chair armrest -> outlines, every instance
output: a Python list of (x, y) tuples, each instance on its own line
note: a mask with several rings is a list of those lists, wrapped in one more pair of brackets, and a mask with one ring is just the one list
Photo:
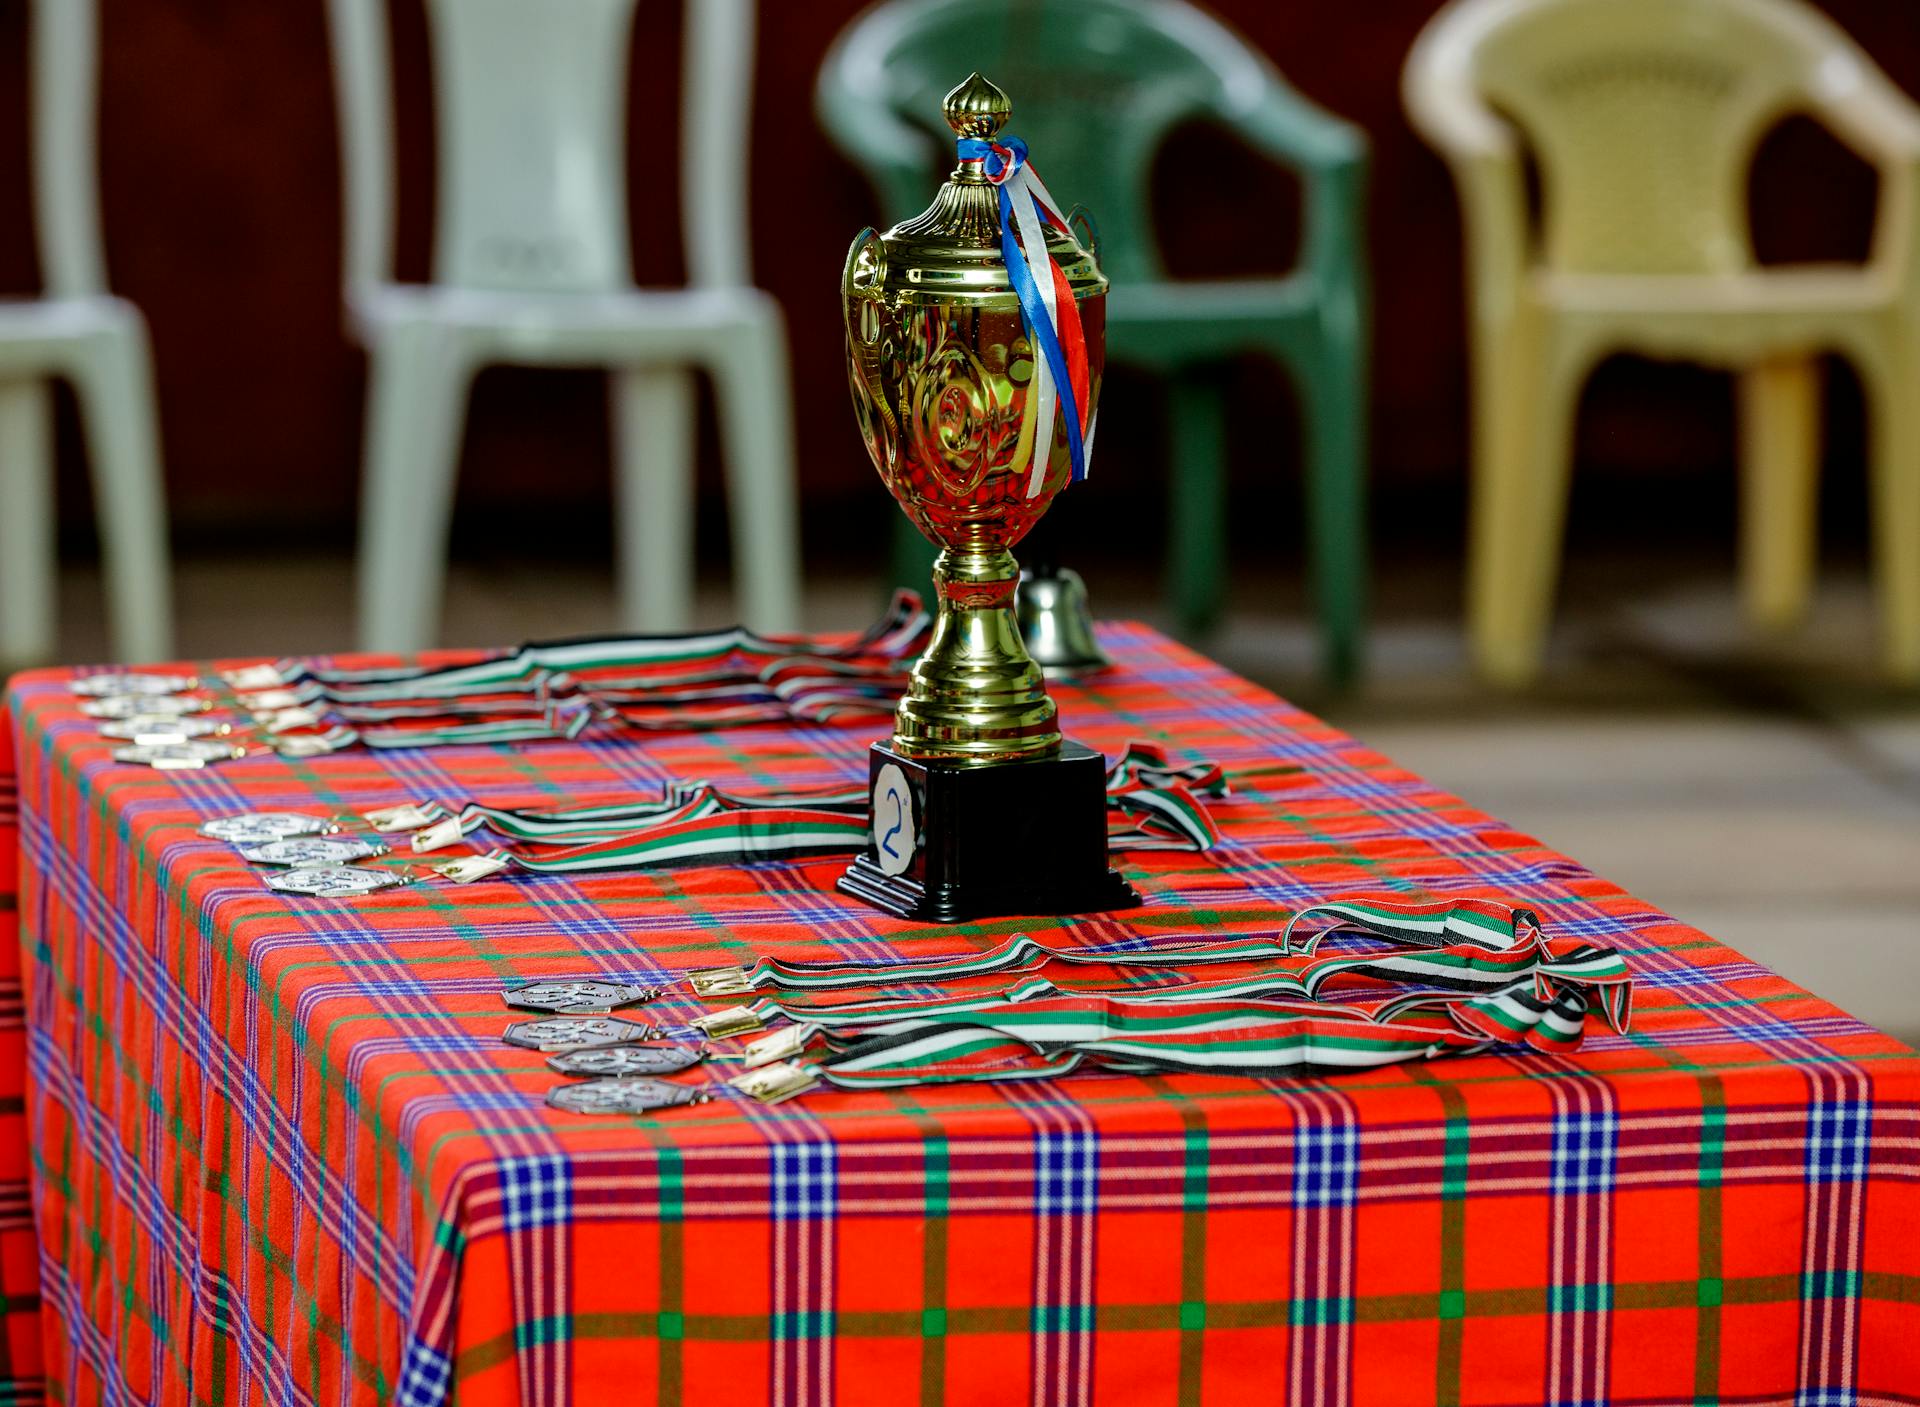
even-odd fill
[(1238, 107), (1223, 106), (1214, 114), (1223, 124), (1264, 155), (1296, 169), (1304, 175), (1335, 168), (1356, 168), (1365, 164), (1368, 141), (1360, 128), (1322, 109), (1275, 78), (1266, 84), (1256, 100)]
[(1808, 90), (1815, 114), (1850, 145), (1874, 161), (1887, 160), (1908, 165), (1920, 162), (1920, 108), (1876, 71), (1850, 54), (1831, 53), (1816, 67)]
[(1519, 144), (1512, 129), (1440, 64), (1433, 63), (1431, 30), (1417, 44), (1403, 74), (1403, 102), (1412, 125), (1443, 158), (1452, 172), (1460, 205), (1467, 256), (1471, 305), (1475, 320), (1504, 318), (1517, 300), (1528, 257), (1528, 223), (1524, 173)]
[(1809, 89), (1814, 114), (1842, 140), (1877, 168), (1881, 191), (1870, 263), (1885, 269), (1910, 287), (1920, 287), (1920, 108), (1869, 64), (1851, 54), (1833, 53), (1819, 65)]
[(1303, 228), (1300, 264), (1325, 279), (1338, 275), (1354, 281), (1365, 264), (1362, 249), (1368, 142), (1362, 129), (1323, 110), (1274, 78), (1264, 86), (1257, 99), (1239, 108), (1218, 108), (1214, 116), (1257, 152), (1297, 171), (1303, 186)]

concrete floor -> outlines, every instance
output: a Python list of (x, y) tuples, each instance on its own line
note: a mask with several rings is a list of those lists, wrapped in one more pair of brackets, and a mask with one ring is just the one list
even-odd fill
[[(1480, 688), (1466, 670), (1451, 570), (1398, 570), (1384, 579), (1367, 686), (1348, 697), (1323, 697), (1312, 674), (1312, 639), (1284, 580), (1237, 577), (1234, 615), (1203, 647), (1239, 671), (1294, 697), (1425, 776), (1877, 1025), (1920, 1043), (1920, 695), (1878, 685), (1872, 667), (1872, 606), (1863, 580), (1843, 575), (1826, 582), (1808, 625), (1788, 637), (1754, 639), (1737, 619), (1731, 582), (1719, 575), (1649, 581), (1630, 564), (1573, 567), (1543, 686), (1519, 698)], [(178, 570), (181, 653), (190, 656), (330, 650), (350, 645), (351, 564), (340, 558), (186, 560)], [(482, 644), (614, 628), (612, 581), (605, 570), (491, 563), (455, 567), (448, 592), (446, 642)], [(64, 583), (62, 655), (72, 662), (107, 658), (93, 573), (76, 570)], [(809, 623), (822, 629), (864, 623), (879, 600), (878, 586), (859, 576), (810, 576)], [(1096, 569), (1087, 572), (1100, 612), (1162, 621), (1153, 584)], [(729, 620), (727, 593), (718, 586), (701, 592), (701, 623)]]

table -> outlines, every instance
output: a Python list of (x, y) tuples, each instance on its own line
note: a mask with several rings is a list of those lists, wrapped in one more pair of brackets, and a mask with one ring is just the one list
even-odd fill
[[(1138, 736), (1225, 764), (1236, 794), (1216, 807), (1221, 849), (1128, 857), (1148, 905), (1126, 914), (923, 929), (884, 918), (832, 893), (837, 862), (405, 888), (354, 901), (283, 901), (197, 822), (250, 808), (352, 809), (413, 799), (587, 802), (699, 775), (744, 787), (813, 785), (859, 776), (873, 728), (749, 729), (650, 740), (245, 760), (189, 776), (115, 765), (56, 673), (22, 675), (9, 696), (17, 754), (24, 1025), (12, 996), (14, 946), (0, 950), (0, 1256), (13, 1400), (35, 1400), (39, 1350), (58, 1401), (512, 1403), (1432, 1403), (1920, 1403), (1920, 1056), (1231, 674), (1137, 625), (1105, 628), (1114, 674), (1056, 691), (1071, 734), (1110, 752)], [(891, 956), (977, 949), (1020, 929), (1051, 942), (1201, 931), (1268, 932), (1311, 899), (1354, 894), (1525, 899), (1555, 932), (1582, 934), (1627, 954), (1637, 986), (1630, 1034), (1591, 1033), (1575, 1055), (1488, 1054), (1336, 1077), (1260, 1083), (1205, 1077), (1078, 1077), (1048, 1085), (815, 1094), (772, 1108), (727, 1099), (650, 1118), (591, 1120), (544, 1109), (542, 1057), (502, 1046), (501, 980), (579, 970), (642, 980), (758, 954)], [(17, 1213), (30, 1142), (40, 1304), (37, 1346), (32, 1230)]]

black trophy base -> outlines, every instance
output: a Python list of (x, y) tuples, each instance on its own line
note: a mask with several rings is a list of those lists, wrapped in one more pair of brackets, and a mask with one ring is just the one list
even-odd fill
[(871, 823), (867, 847), (837, 882), (840, 890), (901, 918), (942, 924), (992, 917), (1090, 913), (1137, 907), (1141, 896), (1109, 865), (1105, 765), (1101, 754), (1069, 740), (1055, 758), (975, 767), (906, 758), (882, 742), (870, 748)]

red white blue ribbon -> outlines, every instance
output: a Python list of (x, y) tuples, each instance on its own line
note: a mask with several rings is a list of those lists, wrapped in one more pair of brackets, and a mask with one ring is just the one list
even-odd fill
[(1023, 322), (1035, 352), (1031, 387), (1035, 430), (1027, 497), (1041, 493), (1051, 455), (1057, 403), (1063, 403), (1073, 483), (1085, 479), (1093, 427), (1087, 413), (1091, 400), (1089, 364), (1083, 327), (1069, 281), (1046, 247), (1047, 227), (1069, 232), (1068, 221), (1028, 161), (1026, 144), (1015, 136), (995, 141), (961, 137), (956, 145), (960, 160), (982, 160), (985, 178), (996, 187), (999, 205), (1002, 256), (1022, 308)]

